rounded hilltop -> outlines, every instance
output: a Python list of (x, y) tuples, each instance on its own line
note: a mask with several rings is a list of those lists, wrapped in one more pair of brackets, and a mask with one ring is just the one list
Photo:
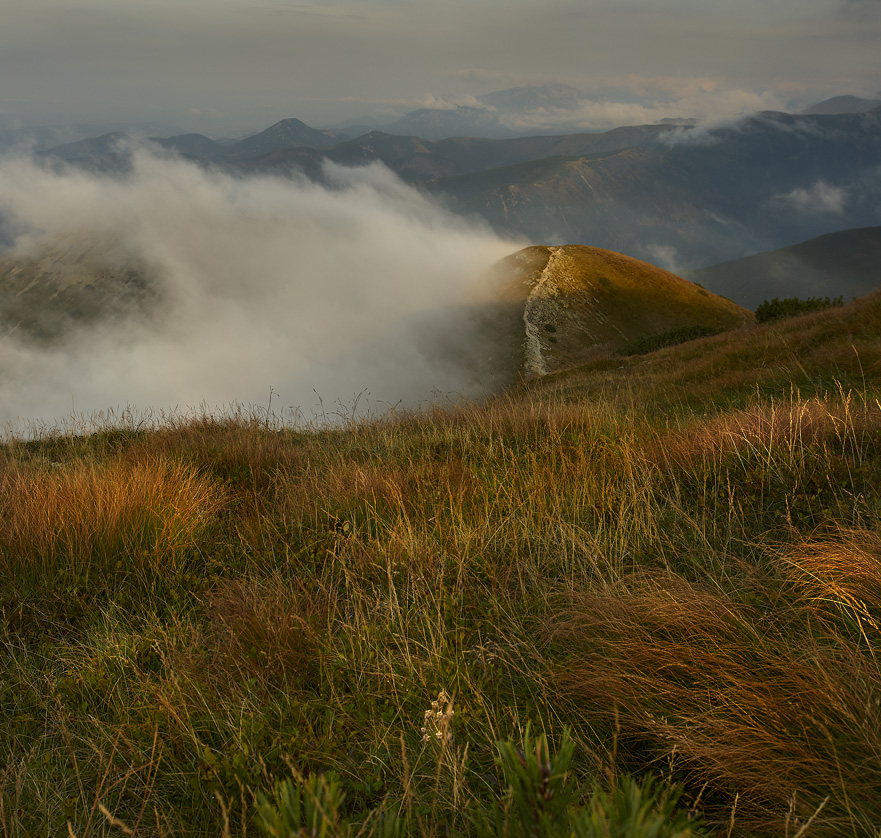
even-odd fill
[(606, 352), (621, 350), (636, 341), (676, 329), (698, 326), (715, 331), (731, 330), (755, 321), (752, 312), (689, 281), (656, 266), (616, 252), (590, 246), (570, 245), (562, 246), (528, 246), (495, 264), (490, 279), (505, 311), (498, 326), (509, 369), (516, 367), (518, 373), (526, 377), (544, 374), (589, 361)]

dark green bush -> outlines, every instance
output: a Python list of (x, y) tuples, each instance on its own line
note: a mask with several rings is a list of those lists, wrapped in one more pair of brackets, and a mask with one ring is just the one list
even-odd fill
[(843, 296), (832, 299), (828, 297), (812, 297), (801, 299), (796, 297), (780, 299), (775, 297), (771, 301), (765, 300), (756, 309), (756, 319), (761, 323), (779, 320), (821, 310), (830, 307), (839, 307), (843, 305)]
[(692, 340), (717, 334), (722, 330), (710, 327), (696, 325), (676, 328), (657, 334), (642, 338), (629, 345), (618, 350), (616, 354), (623, 356), (629, 356), (645, 354), (663, 348), (680, 344)]

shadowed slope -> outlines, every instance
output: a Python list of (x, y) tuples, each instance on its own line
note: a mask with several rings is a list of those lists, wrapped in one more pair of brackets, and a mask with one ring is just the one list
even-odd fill
[(111, 245), (94, 240), (62, 240), (28, 256), (16, 257), (8, 254), (0, 259), (0, 332), (39, 342), (53, 342), (65, 336), (74, 328), (136, 313), (142, 314), (155, 306), (159, 296), (146, 265), (136, 258), (124, 255)]

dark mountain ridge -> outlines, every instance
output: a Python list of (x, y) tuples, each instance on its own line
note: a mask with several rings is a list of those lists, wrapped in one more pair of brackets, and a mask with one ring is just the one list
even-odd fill
[(690, 272), (685, 277), (715, 293), (723, 295), (753, 310), (764, 300), (779, 297), (842, 296), (847, 300), (868, 294), (881, 288), (881, 225), (827, 234), (789, 247), (757, 254)]
[(849, 95), (843, 95), (830, 98), (804, 109), (801, 113), (807, 115), (824, 114), (828, 115), (848, 113), (863, 113), (881, 107), (881, 98), (870, 99)]

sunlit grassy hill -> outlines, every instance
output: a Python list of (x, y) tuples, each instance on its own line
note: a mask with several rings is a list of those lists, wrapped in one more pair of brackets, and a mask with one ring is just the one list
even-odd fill
[(881, 295), (772, 325), (747, 326), (638, 357), (596, 356), (589, 363), (535, 378), (485, 404), (399, 414), (319, 428), (287, 428), (269, 414), (190, 418), (155, 429), (133, 421), (87, 434), (7, 441), (0, 451), (0, 827), (5, 835), (142, 835), (877, 836), (881, 817), (881, 404)]
[(520, 371), (528, 376), (567, 368), (612, 350), (626, 349), (639, 339), (684, 327), (701, 326), (712, 332), (742, 327), (755, 321), (753, 313), (665, 270), (625, 255), (594, 247), (572, 245), (560, 247), (532, 246), (507, 257), (494, 267), (494, 280), (499, 296), (510, 305), (515, 337), (506, 340), (510, 354), (524, 353)]

